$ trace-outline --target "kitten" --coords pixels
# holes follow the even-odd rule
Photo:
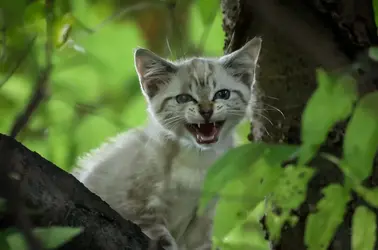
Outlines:
[[[117,136],[107,143],[80,159],[74,174],[87,188],[98,195],[125,218],[139,225],[145,234],[168,250],[209,250],[213,247],[211,242],[213,218],[216,202],[212,203],[202,217],[197,217],[196,210],[203,182],[208,169],[221,155],[233,146],[233,135],[235,127],[246,116],[246,110],[253,111],[254,102],[253,86],[255,79],[255,70],[261,47],[261,38],[254,38],[237,51],[216,59],[204,58],[195,58],[174,62],[167,61],[146,49],[139,48],[135,50],[135,66],[140,82],[142,92],[147,101],[149,122],[146,126],[130,130]]]

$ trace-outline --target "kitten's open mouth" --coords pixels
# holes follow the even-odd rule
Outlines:
[[[218,141],[218,137],[221,129],[225,121],[219,121],[215,122],[206,123],[192,124],[187,124],[186,127],[189,132],[196,138],[197,143],[202,144],[210,144]]]

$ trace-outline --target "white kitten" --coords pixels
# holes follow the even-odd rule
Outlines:
[[[139,225],[150,238],[170,250],[209,250],[212,246],[211,240],[215,202],[200,219],[196,215],[196,209],[202,186],[207,171],[216,159],[233,146],[233,133],[236,126],[246,116],[246,110],[253,110],[255,99],[253,93],[253,85],[255,81],[255,70],[261,46],[261,38],[254,38],[238,51],[217,59],[196,58],[175,62],[170,62],[145,49],[136,49],[135,54],[135,65],[139,78],[142,91],[148,103],[149,123],[144,127],[133,129],[117,136],[108,143],[93,151],[79,161],[74,174],[85,186],[98,195],[125,218]]]

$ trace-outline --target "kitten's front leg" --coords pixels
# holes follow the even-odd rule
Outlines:
[[[178,250],[178,247],[175,240],[172,236],[164,224],[148,224],[138,223],[142,230],[151,240],[150,247],[149,245],[149,250],[155,250],[160,248],[158,247],[161,247],[166,250]]]
[[[212,250],[212,236],[215,211],[216,206],[219,198],[215,196],[209,203],[202,215],[198,215],[196,209],[194,210],[192,221],[184,235],[186,247],[191,250]]]

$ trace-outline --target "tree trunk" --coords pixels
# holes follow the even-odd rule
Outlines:
[[[273,123],[265,122],[259,117],[253,126],[253,135],[255,139],[267,142],[295,144],[300,144],[300,121],[303,110],[308,99],[316,88],[315,71],[316,67],[322,67],[328,70],[337,70],[344,69],[354,61],[362,58],[366,62],[366,48],[378,44],[377,28],[374,22],[372,0],[333,0],[329,1],[317,0],[306,1],[294,0],[279,1],[275,0],[222,0],[223,18],[223,27],[226,34],[224,50],[228,53],[240,48],[246,41],[256,36],[261,36],[263,40],[262,51],[259,64],[260,70],[257,83],[261,93],[260,99],[265,105],[270,105],[278,108],[283,112],[284,116],[270,108],[264,115]],[[275,249],[296,250],[307,249],[304,242],[305,219],[314,206],[321,197],[320,190],[331,183],[343,181],[343,174],[330,164],[316,158],[312,164],[318,171],[317,175],[311,180],[306,202],[297,211],[300,217],[300,221],[294,228],[284,227],[280,242],[271,247]],[[350,238],[350,230],[351,218],[355,205],[362,202],[357,196],[349,205],[344,222],[337,232],[329,249],[336,250],[344,250],[351,249]],[[337,156],[341,155],[344,124],[340,124],[331,131],[328,139],[323,149]],[[378,89],[378,81],[376,75],[362,67],[358,75],[359,83],[359,91],[361,95]],[[374,172],[367,184],[371,186],[377,186],[378,180],[378,164],[375,164]],[[377,209],[371,208],[377,213]],[[368,65],[373,64],[370,60]]]
[[[140,228],[131,222],[124,219],[96,195],[91,192],[73,176],[46,160],[36,153],[31,151],[10,137],[0,134],[0,167],[1,171],[0,184],[0,196],[10,199],[17,197],[15,188],[10,188],[7,184],[11,176],[17,176],[20,198],[19,206],[26,206],[31,213],[28,217],[32,222],[33,226],[43,227],[50,226],[57,226],[84,227],[84,232],[60,249],[100,250],[141,250],[148,250],[149,238],[141,232]],[[0,228],[7,228],[16,224],[15,220],[17,219],[16,211],[9,211],[13,214],[0,217]],[[22,209],[18,206],[17,210]]]

